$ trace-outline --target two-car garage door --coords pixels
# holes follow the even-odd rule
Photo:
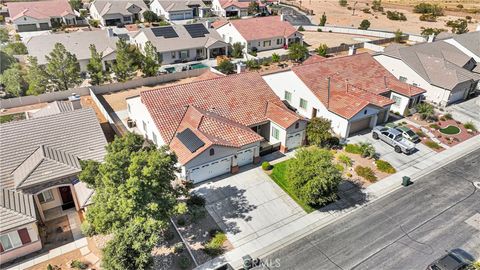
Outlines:
[[[214,161],[210,163],[204,164],[200,166],[193,168],[189,170],[189,178],[193,183],[197,183],[226,173],[229,173],[231,168],[231,157],[227,157],[219,160]]]

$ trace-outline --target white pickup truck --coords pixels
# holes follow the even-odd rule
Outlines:
[[[375,126],[372,132],[372,137],[377,140],[379,139],[394,147],[395,152],[399,153],[412,154],[415,149],[415,144],[409,141],[402,136],[401,132],[394,128],[390,128],[382,126]]]

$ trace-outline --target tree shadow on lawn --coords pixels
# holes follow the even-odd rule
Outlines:
[[[365,192],[361,182],[347,180],[343,180],[339,185],[337,195],[338,196],[337,200],[325,206],[318,208],[317,211],[324,212],[339,211],[351,208],[365,204],[368,200],[368,194]]]
[[[229,185],[220,187],[207,186],[201,187],[193,192],[196,194],[208,198],[206,208],[210,214],[225,233],[237,234],[242,232],[235,219],[242,219],[246,222],[251,221],[252,217],[248,214],[257,208],[257,206],[249,202],[245,196],[246,189],[239,189],[234,186]]]

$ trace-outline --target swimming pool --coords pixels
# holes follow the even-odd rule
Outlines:
[[[191,69],[197,69],[206,68],[207,66],[201,63],[198,63],[190,65]]]

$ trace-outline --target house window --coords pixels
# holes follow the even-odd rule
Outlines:
[[[299,127],[299,125],[298,121],[295,125],[295,129],[298,129]]]
[[[292,93],[288,91],[285,91],[284,98],[286,101],[291,102],[292,98]]]
[[[268,41],[264,41],[263,43],[263,47],[267,47],[271,46],[271,42],[269,39]]]
[[[129,16],[124,16],[123,19],[124,21],[129,22],[131,21],[131,17]]]
[[[1,235],[0,238],[0,242],[2,246],[4,251],[5,251],[21,246],[22,244],[21,240],[17,231],[13,231],[6,234]]]
[[[260,47],[261,43],[262,42],[258,42],[258,47]]]
[[[281,45],[282,43],[282,39],[277,39],[277,45]]]
[[[406,82],[407,80],[407,78],[402,76],[399,76],[399,80],[402,82]]]
[[[157,137],[155,133],[152,133],[152,138],[153,142],[157,145]]]
[[[300,105],[299,103],[300,108],[304,109],[305,111],[307,108],[308,104],[306,100],[302,98],[300,98]]]
[[[147,132],[147,124],[143,121],[142,120],[143,129],[146,134]]]
[[[127,104],[127,109],[130,114],[131,112],[130,104]]]
[[[212,147],[209,151],[210,156],[213,156],[215,153],[214,149]]]
[[[393,101],[394,101],[396,106],[400,106],[401,102],[401,98],[397,96],[392,96]]]
[[[40,203],[43,204],[54,200],[54,198],[52,190],[51,189],[46,191],[45,191],[38,194],[38,198]]]
[[[279,130],[277,128],[273,127],[272,128],[272,137],[276,139],[279,139]]]
[[[416,87],[419,85],[415,83],[411,84]]]
[[[229,37],[229,43],[232,43],[233,42],[233,38],[231,37]]]
[[[176,58],[176,52],[171,52],[171,58],[174,59]]]

